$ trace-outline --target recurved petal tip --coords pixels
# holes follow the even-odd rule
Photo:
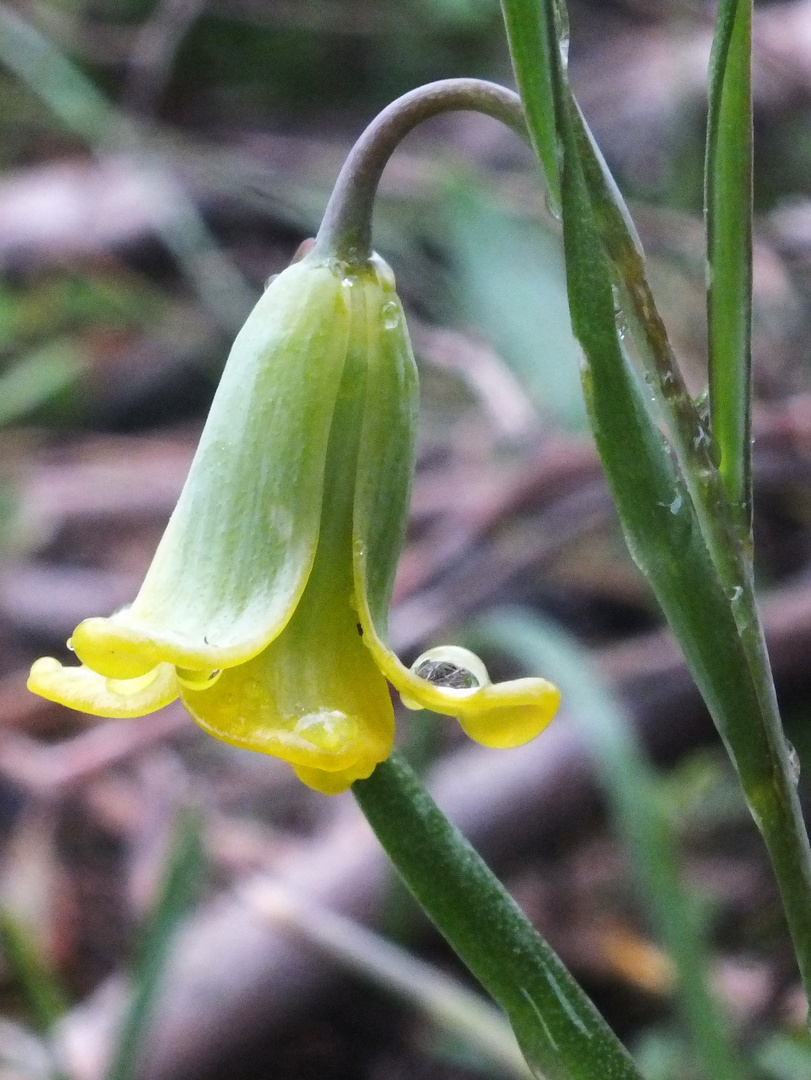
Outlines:
[[[465,702],[455,714],[464,731],[476,741],[488,747],[503,749],[517,747],[530,741],[543,731],[556,714],[561,698],[559,689],[544,679],[528,678],[491,685]]]
[[[411,709],[425,708],[435,712],[456,717],[467,734],[481,744],[494,748],[510,748],[522,745],[537,736],[555,716],[560,700],[560,692],[552,683],[540,678],[526,678],[493,684],[481,659],[469,650],[458,646],[445,646],[428,650],[417,659],[409,671],[375,634],[373,626],[366,624],[364,639],[381,669],[398,691],[404,704]]]
[[[85,666],[65,667],[55,658],[44,657],[36,661],[32,666],[27,685],[31,691],[47,699],[79,711],[110,718],[129,718],[145,715],[167,705],[178,697],[179,689],[173,664],[162,663],[146,674],[132,679],[108,679]]]

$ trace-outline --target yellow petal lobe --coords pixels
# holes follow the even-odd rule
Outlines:
[[[56,659],[44,656],[33,664],[28,681],[28,688],[41,696],[76,710],[99,716],[113,718],[132,718],[156,711],[176,699],[180,691],[174,668],[171,664],[161,663],[148,672],[135,678],[117,679],[104,677],[86,666],[65,667]]]

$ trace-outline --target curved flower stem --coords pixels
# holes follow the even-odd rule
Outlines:
[[[318,254],[354,263],[366,261],[371,255],[371,225],[373,205],[381,175],[389,159],[403,138],[422,121],[442,113],[452,111],[476,111],[503,122],[525,141],[529,141],[523,107],[517,94],[497,84],[472,78],[459,78],[433,82],[406,93],[386,107],[369,125],[352,148],[337,179],[316,239],[315,250]]]

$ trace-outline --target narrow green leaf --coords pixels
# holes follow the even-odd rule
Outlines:
[[[37,1030],[48,1032],[67,1010],[67,998],[55,974],[45,961],[26,927],[8,909],[1,909],[0,914],[0,942],[6,962],[25,999]]]
[[[568,718],[582,731],[647,903],[655,934],[674,962],[678,998],[693,1050],[707,1080],[739,1080],[747,1073],[730,1039],[727,1025],[709,987],[707,975],[707,950],[698,920],[694,900],[682,884],[677,843],[671,822],[661,797],[659,779],[645,757],[623,707],[591,667],[589,656],[573,639],[538,616],[518,611],[505,611],[479,621],[472,629],[472,648],[495,648],[517,661],[527,674],[542,671],[560,687]]]
[[[137,1073],[141,1053],[162,985],[163,977],[175,933],[190,907],[203,870],[202,824],[197,810],[190,809],[183,812],[178,823],[157,903],[141,939],[133,971],[133,993],[105,1080],[131,1080]]]
[[[739,519],[745,539],[751,533],[751,396],[752,190],[751,0],[721,0],[711,58],[705,174],[705,203],[707,227],[707,296],[711,418],[713,435],[720,453],[720,469],[726,491]]]
[[[464,317],[478,330],[484,332],[527,391],[531,399],[544,416],[551,416],[566,429],[581,431],[588,425],[579,380],[579,347],[573,335],[568,310],[560,235],[525,215],[519,217],[504,211],[471,184],[459,184],[449,191],[445,206],[452,258],[458,274],[457,292]]]
[[[53,341],[17,361],[0,373],[0,428],[24,419],[30,413],[60,394],[75,383],[86,366],[86,358],[74,342],[67,338]]]
[[[158,220],[156,227],[168,249],[175,257],[205,305],[227,330],[238,330],[255,301],[253,291],[239,270],[219,247],[202,216],[161,158],[154,140],[148,145],[137,125],[113,106],[77,65],[34,26],[9,5],[0,0],[0,65],[10,71],[33,91],[66,128],[85,140],[99,156],[114,151],[140,154],[143,167],[152,169],[152,181],[156,188],[160,185],[164,203],[171,211],[167,220]]]
[[[385,850],[422,907],[481,984],[506,1012],[528,1064],[550,1080],[642,1080],[632,1061],[582,990],[474,850],[444,816],[403,758],[397,752],[378,766],[369,779],[354,783],[352,791]]]
[[[550,32],[542,7],[536,0],[501,0],[517,84],[526,111],[530,137],[543,168],[549,197],[549,209],[559,214],[560,200],[560,173],[550,70],[550,50],[557,47],[556,34]]]
[[[770,850],[806,990],[811,991],[811,853],[790,766],[754,591],[751,561],[718,469],[713,443],[685,389],[645,275],[643,258],[620,198],[572,96],[558,52],[552,50],[550,64],[555,119],[563,150],[562,207],[572,325],[587,357],[584,385],[598,447],[632,554],[651,583],[739,773],[749,806]],[[541,5],[550,34],[555,26],[555,0],[509,0],[517,5]],[[642,382],[624,344],[634,348],[645,376]],[[669,435],[669,447],[658,432],[662,426]]]

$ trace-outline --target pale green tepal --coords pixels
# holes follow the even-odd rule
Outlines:
[[[489,746],[512,747],[533,738],[553,717],[560,695],[554,686],[539,678],[492,685],[480,660],[461,648],[434,650],[407,670],[385,644],[388,610],[396,565],[404,538],[414,461],[417,379],[411,347],[391,271],[377,256],[357,268],[309,253],[272,281],[235,341],[185,485],[141,589],[132,605],[109,617],[82,621],[69,643],[82,665],[68,668],[48,657],[33,664],[28,686],[40,695],[97,716],[132,717],[156,710],[179,697],[204,730],[234,745],[272,754],[288,761],[305,784],[332,794],[365,777],[392,751],[394,720],[386,679],[393,683],[410,705],[457,716],[470,736]]]

